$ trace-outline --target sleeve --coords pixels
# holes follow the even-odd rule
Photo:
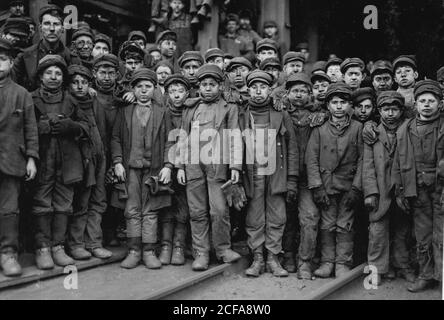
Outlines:
[[[175,159],[170,159],[170,151],[173,147],[175,142],[174,140],[170,141],[169,136],[173,128],[172,125],[170,113],[166,110],[164,119],[165,125],[165,138],[164,159],[164,167],[166,167],[172,169],[174,168],[174,165]]]
[[[361,191],[362,191],[362,176],[364,145],[362,133],[362,125],[359,125],[357,132],[357,142],[358,152],[357,169],[354,178],[352,186]]]
[[[305,157],[305,161],[307,169],[308,185],[308,189],[313,189],[319,187],[323,185],[320,173],[320,167],[319,163],[320,159],[320,135],[319,128],[315,128],[312,132],[309,139],[307,146]]]
[[[379,191],[377,181],[375,165],[374,156],[373,146],[368,145],[364,144],[363,166],[362,177],[362,184],[364,197],[366,197],[379,194]]]
[[[118,112],[114,123],[111,140],[111,155],[113,164],[115,164],[119,163],[123,164],[123,151],[121,141],[121,133],[122,121],[124,121],[124,108],[120,108]]]
[[[26,153],[27,157],[31,157],[35,159],[39,159],[39,153],[38,132],[37,123],[36,119],[34,106],[31,95],[27,92],[25,92],[26,96],[24,102],[25,106],[24,107],[24,130]]]
[[[242,138],[239,126],[238,109],[237,105],[230,104],[229,107],[230,109],[228,113],[228,121],[227,125],[229,130],[227,131],[231,133],[227,136],[231,138],[230,139],[229,143],[230,157],[229,161],[230,165],[230,170],[235,170],[242,171],[242,165],[243,145]],[[223,133],[224,135],[227,133]]]
[[[23,53],[21,53],[15,58],[11,74],[12,79],[18,84],[22,86],[26,87],[26,69],[24,60]]]
[[[298,141],[297,143],[296,134],[294,128],[293,123],[290,117],[286,111],[282,111],[283,113],[284,124],[286,128],[288,133],[287,146],[287,167],[288,169],[287,176],[298,177],[299,173],[300,163]]]

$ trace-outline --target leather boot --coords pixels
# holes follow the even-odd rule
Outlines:
[[[71,250],[70,251],[71,256],[76,260],[87,260],[91,258],[92,256],[90,252],[85,249],[81,247],[77,248],[75,248]]]
[[[269,251],[268,252],[266,267],[267,271],[272,273],[274,277],[286,277],[288,276],[288,272],[282,267],[279,261],[278,256]]]
[[[109,259],[113,254],[111,251],[106,249],[102,247],[98,247],[91,249],[91,254],[95,257],[101,259]]]
[[[298,279],[300,279],[311,280],[312,278],[311,263],[304,261],[299,261],[298,266],[299,264],[298,272],[297,270],[297,275]]]
[[[162,263],[161,262],[157,257],[154,250],[149,250],[145,251],[144,249],[143,256],[143,261],[145,265],[148,269],[159,269],[162,267]]]
[[[240,258],[241,260],[241,255],[231,249],[226,249],[220,257],[224,263],[232,263],[238,261]]]
[[[347,266],[347,265],[336,263],[335,268],[335,277],[338,278],[344,275],[345,275],[350,271],[350,267]]]
[[[159,259],[162,265],[168,265],[171,263],[172,255],[172,248],[171,244],[164,244],[163,246],[162,244],[161,251],[159,257]]]
[[[417,279],[415,282],[407,287],[407,290],[414,293],[423,291],[432,287],[434,283],[434,280],[431,280]]]
[[[259,277],[265,270],[265,264],[262,252],[256,251],[258,252],[254,252],[254,256],[253,261],[251,265],[245,272],[246,275],[252,277]]]
[[[123,268],[127,269],[131,269],[136,268],[141,260],[141,252],[140,250],[130,249],[125,259],[122,261],[120,266]]]
[[[51,255],[51,250],[48,246],[43,248],[37,249],[35,253],[36,264],[38,269],[43,270],[48,270],[54,268],[54,262]]]
[[[334,266],[336,245],[335,242],[336,237],[335,232],[331,232],[327,230],[320,230],[321,242],[321,260],[322,262],[320,267],[312,273],[317,277],[322,278],[329,278],[333,271]]]
[[[5,252],[7,253],[2,253],[0,256],[0,264],[2,269],[5,276],[18,276],[22,274],[22,269],[18,261],[17,253],[13,252]]]
[[[353,261],[353,251],[354,245],[353,240],[354,236],[352,232],[336,232],[336,268],[339,264],[339,268],[340,272],[344,270],[350,270],[350,266],[352,265]],[[341,267],[346,265],[345,269]]]
[[[283,267],[290,273],[292,273],[296,272],[296,268],[294,256],[292,252],[285,252],[284,257],[283,263]]]
[[[314,271],[314,275],[319,278],[327,278],[331,277],[334,268],[334,264],[329,262],[323,262],[320,267]]]
[[[171,264],[174,265],[183,265],[185,264],[185,260],[184,251],[183,247],[179,246],[175,246],[172,252],[171,260]]]
[[[60,245],[52,247],[51,252],[52,250],[52,256],[55,264],[61,266],[66,266],[75,264],[75,262],[72,258],[67,255],[62,245]]]
[[[209,253],[205,252],[198,252],[198,250],[195,254],[195,259],[192,264],[192,270],[197,271],[203,271],[208,269],[209,265]]]

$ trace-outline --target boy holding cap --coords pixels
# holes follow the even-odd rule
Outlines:
[[[410,220],[399,208],[391,192],[391,181],[390,176],[393,163],[393,155],[396,145],[397,130],[405,120],[403,116],[404,107],[404,98],[397,91],[382,91],[376,100],[381,120],[381,124],[377,128],[380,133],[376,142],[372,145],[364,144],[363,174],[362,178],[365,203],[369,213],[369,243],[367,257],[368,264],[377,267],[377,276],[375,285],[380,285],[381,277],[386,276],[394,266],[398,271],[398,275],[402,276],[412,283],[416,278],[409,266],[409,251],[407,245],[408,236],[411,231]]]
[[[273,77],[264,71],[257,70],[250,73],[247,77],[247,83],[250,93],[250,98],[246,107],[241,109],[239,116],[240,131],[245,132],[249,131],[251,135],[245,137],[246,155],[251,154],[248,150],[253,146],[260,149],[267,149],[267,163],[257,158],[257,152],[253,159],[246,159],[244,167],[244,184],[247,196],[250,200],[247,207],[246,228],[248,236],[248,244],[254,256],[253,264],[246,271],[247,276],[258,277],[265,269],[264,256],[264,248],[267,252],[266,267],[275,277],[285,277],[289,274],[280,264],[278,256],[282,249],[282,241],[286,220],[286,203],[297,203],[297,182],[299,174],[299,158],[297,142],[291,119],[286,111],[279,112],[274,109],[270,94]],[[262,140],[258,137],[269,137],[274,136],[271,140]]]
[[[444,175],[442,170],[443,148],[443,120],[440,116],[443,95],[438,82],[431,80],[421,80],[414,87],[415,106],[418,113],[416,117],[405,122],[398,130],[396,140],[397,145],[392,170],[392,184],[395,188],[396,200],[398,204],[404,211],[412,213],[414,225],[415,236],[417,243],[417,252],[419,267],[419,274],[416,282],[408,287],[408,291],[415,292],[424,290],[432,285],[435,280],[442,282],[442,271],[443,223],[443,208],[442,199],[444,180]]]
[[[162,265],[155,253],[155,248],[158,241],[157,221],[160,209],[170,206],[171,202],[170,194],[156,193],[145,184],[150,177],[158,177],[159,184],[168,185],[171,180],[171,171],[173,166],[169,159],[168,154],[171,144],[168,139],[170,121],[165,108],[161,106],[153,99],[155,87],[157,83],[157,76],[151,69],[141,68],[132,74],[131,83],[136,100],[133,104],[119,110],[114,124],[111,145],[111,149],[115,174],[118,180],[126,183],[128,194],[125,211],[128,252],[126,259],[121,263],[121,267],[129,269],[136,268],[141,259],[143,249],[143,262],[148,269],[160,269]]]
[[[352,119],[350,113],[352,106],[351,96],[352,90],[348,85],[341,83],[335,83],[330,86],[326,95],[326,101],[331,118],[321,126],[313,129],[309,140],[305,156],[305,160],[307,167],[308,187],[313,193],[314,201],[321,210],[320,236],[321,244],[321,266],[313,272],[315,276],[323,278],[330,277],[334,268],[336,278],[349,271],[353,260],[353,244],[354,210],[361,198],[362,186],[361,182],[363,149],[362,134],[362,124]]]
[[[340,70],[343,75],[343,79],[345,83],[350,86],[353,91],[359,88],[362,82],[365,78],[365,65],[363,61],[359,58],[347,58],[341,63]]]
[[[412,118],[416,116],[415,100],[414,93],[414,88],[419,75],[418,74],[416,60],[414,56],[410,55],[401,55],[394,60],[393,63],[395,82],[397,83],[398,87],[397,91],[404,97],[406,106],[405,115],[408,118]]]
[[[242,166],[242,147],[239,135],[235,135],[239,128],[238,119],[238,106],[226,102],[221,96],[221,85],[224,80],[224,75],[218,66],[205,64],[199,69],[197,76],[200,86],[200,99],[193,105],[183,110],[182,128],[186,134],[198,140],[185,142],[186,155],[177,162],[178,171],[177,178],[179,183],[186,186],[192,233],[192,243],[195,259],[192,265],[192,270],[199,271],[208,269],[209,263],[210,242],[209,233],[211,222],[212,240],[216,253],[216,257],[226,263],[230,263],[240,259],[240,255],[231,249],[229,207],[221,188],[227,180],[231,180],[233,184],[239,183],[239,177]],[[196,159],[201,153],[201,149],[208,148],[208,142],[201,141],[200,144],[198,138],[209,133],[212,137],[211,144],[212,156],[204,152],[206,158],[200,157]],[[228,144],[228,139],[223,139],[224,146],[219,148],[215,143],[224,137],[224,130],[231,130],[234,135],[234,143]],[[195,144],[199,145],[199,150],[195,150]],[[224,149],[224,155],[219,153]],[[191,157],[188,155],[191,148]]]

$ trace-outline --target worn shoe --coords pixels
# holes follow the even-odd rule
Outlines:
[[[170,244],[166,244],[161,247],[161,251],[159,257],[159,259],[163,266],[164,265],[168,265],[171,263],[172,255],[172,247]]]
[[[435,281],[431,280],[417,279],[415,282],[407,287],[407,290],[414,293],[423,291],[432,287]]]
[[[18,258],[16,253],[12,252],[7,252],[9,253],[2,253],[0,257],[0,264],[2,269],[5,276],[20,276],[22,273],[22,269],[20,265],[17,260]]]
[[[195,259],[192,264],[192,270],[197,271],[203,271],[208,269],[209,265],[209,255],[208,253],[196,252],[195,255]]]
[[[308,262],[303,262],[299,264],[299,269],[298,267],[297,275],[298,279],[300,279],[311,280],[312,278],[311,264]]]
[[[76,260],[86,260],[92,257],[91,253],[85,249],[81,247],[79,248],[77,248],[70,250],[70,255]]]
[[[57,245],[59,246],[52,247],[51,252],[52,250],[52,256],[55,264],[59,266],[66,266],[75,264],[75,262],[71,257],[67,255],[62,245]]]
[[[267,271],[273,274],[273,276],[278,277],[286,277],[289,275],[287,271],[281,265],[277,256],[269,252],[268,255],[267,259],[266,266]]]
[[[414,271],[410,269],[399,269],[397,273],[398,277],[403,278],[407,281],[411,283],[414,283],[416,279],[416,277]]]
[[[336,264],[335,267],[335,277],[338,278],[346,274],[350,271],[350,267],[347,266],[343,264]]]
[[[333,263],[325,262],[326,263],[322,263],[320,267],[314,271],[314,275],[319,278],[327,278],[331,277],[333,271],[334,265]]]
[[[123,268],[127,269],[131,269],[136,268],[141,260],[141,256],[142,256],[140,251],[137,251],[133,249],[130,249],[128,253],[126,258],[122,261],[120,266]]]
[[[231,249],[226,249],[221,256],[222,261],[225,263],[232,263],[238,261],[240,258],[241,260],[241,255]]]
[[[185,259],[184,250],[182,247],[176,246],[173,250],[171,260],[171,264],[174,265],[184,265],[185,263]]]
[[[41,248],[36,250],[35,254],[36,264],[38,269],[44,270],[48,270],[54,268],[54,263],[53,259],[51,255],[51,249],[48,247],[44,247],[46,248]]]
[[[154,250],[150,250],[148,251],[144,251],[143,254],[143,262],[148,269],[159,269],[162,267],[162,263],[161,262],[157,257]]]
[[[261,253],[256,252],[255,254],[254,252],[254,257],[253,261],[251,265],[248,269],[245,270],[245,274],[248,276],[253,277],[259,277],[265,270],[265,263],[263,258],[263,254]]]
[[[386,273],[385,273],[383,277],[386,279],[391,280],[397,279],[396,278],[396,273],[394,269],[393,268],[389,268],[389,271]]]
[[[284,256],[283,265],[284,269],[285,269],[290,273],[294,273],[296,272],[296,268],[294,256],[292,252],[286,252]]]
[[[92,248],[91,252],[94,257],[101,259],[107,259],[111,257],[112,257],[113,253],[110,251],[102,247],[98,247],[93,249]]]

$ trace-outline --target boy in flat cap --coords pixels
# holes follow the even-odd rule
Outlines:
[[[282,66],[278,58],[267,58],[260,63],[259,68],[260,70],[268,72],[273,75],[274,80],[273,84],[270,89],[274,90],[278,85],[278,81],[281,75],[282,67]]]
[[[82,65],[92,70],[92,62],[93,58],[92,55],[92,51],[94,47],[94,36],[90,28],[83,27],[78,29],[73,33],[72,38],[72,52],[76,54],[81,60]]]
[[[401,55],[393,61],[394,74],[395,82],[397,83],[398,87],[397,91],[404,97],[406,106],[405,115],[408,118],[412,118],[416,116],[416,109],[414,104],[415,100],[414,95],[414,88],[419,75],[418,74],[416,60],[414,56],[410,55]]]
[[[342,81],[343,77],[343,75],[341,71],[341,67],[340,67],[343,61],[343,60],[337,57],[331,57],[327,62],[325,66],[325,70],[326,74],[330,77],[332,83],[335,83],[339,81]]]
[[[97,56],[110,53],[112,45],[111,40],[107,35],[103,34],[97,34],[94,39],[94,44],[93,49],[91,53],[91,57],[92,56],[94,60]]]
[[[205,63],[218,65],[217,66],[222,70],[224,70],[224,53],[221,49],[217,48],[211,48],[206,51],[206,52],[204,56]]]
[[[229,85],[224,92],[224,97],[227,102],[237,104],[238,106],[242,106],[248,101],[249,97],[249,92],[248,88],[246,84],[246,77],[251,70],[252,69],[252,65],[249,60],[243,57],[237,57],[232,59],[226,70],[227,78],[228,76]]]
[[[308,142],[313,128],[322,124],[326,120],[325,112],[320,105],[312,103],[312,84],[309,77],[304,73],[297,73],[290,76],[286,83],[286,89],[288,90],[287,99],[282,100],[286,104],[284,108],[290,115],[298,144],[299,164],[299,177],[298,182],[299,198],[297,203],[287,205],[287,221],[284,234],[283,243],[283,249],[285,253],[284,260],[284,266],[288,272],[295,272],[298,266],[298,278],[303,279],[312,279],[312,265],[315,254],[320,213],[313,199],[312,193],[308,188],[307,172],[306,168],[305,155]],[[298,222],[297,218],[299,218],[300,232],[300,238],[298,239],[297,228],[298,230]],[[297,250],[299,255],[298,261],[295,261]],[[299,248],[295,247],[299,241]]]
[[[397,145],[392,169],[391,182],[395,189],[396,201],[400,208],[412,214],[417,245],[417,254],[419,266],[419,274],[416,282],[408,287],[408,291],[415,292],[424,290],[432,285],[435,280],[442,282],[443,234],[444,215],[442,201],[444,178],[442,168],[443,150],[443,118],[439,116],[442,105],[442,92],[437,81],[430,80],[422,80],[417,83],[414,89],[415,105],[418,115],[401,125],[398,130],[396,140]]]
[[[23,18],[8,18],[2,28],[0,32],[0,36],[12,42],[13,48],[16,49],[12,53],[14,54],[14,58],[27,47],[28,47],[29,35],[30,32],[28,22]]]
[[[393,79],[393,67],[390,61],[382,60],[378,60],[372,66],[370,74],[373,87],[377,95],[383,91],[391,90],[394,82]]]
[[[359,88],[361,84],[365,78],[365,65],[363,61],[359,58],[346,58],[341,64],[340,68],[343,75],[343,79],[344,83],[350,86],[353,91]]]
[[[144,52],[144,66],[148,68],[150,68],[154,65],[153,60],[151,56],[147,51],[146,49],[147,40],[146,36],[143,31],[137,30],[133,30],[135,31],[131,31],[128,35],[128,41],[133,41],[137,43],[142,49]]]
[[[155,251],[158,240],[157,222],[160,210],[171,205],[170,193],[158,192],[154,189],[149,187],[147,183],[152,178],[156,179],[160,185],[170,184],[172,164],[169,159],[168,154],[170,146],[168,139],[170,121],[165,108],[161,106],[153,99],[155,87],[157,83],[157,76],[153,71],[145,68],[141,68],[132,74],[131,83],[137,101],[126,107],[119,109],[113,129],[111,144],[111,150],[115,174],[120,182],[125,182],[128,190],[128,199],[126,203],[125,213],[128,251],[127,257],[121,262],[121,267],[129,269],[136,268],[141,259],[148,269],[160,269],[162,265],[157,257]]]
[[[199,69],[197,76],[200,86],[200,99],[193,105],[183,110],[182,127],[187,136],[194,135],[200,136],[209,134],[213,137],[211,141],[212,152],[196,159],[202,147],[209,148],[202,140],[197,151],[194,139],[191,146],[186,141],[186,155],[177,163],[178,171],[177,178],[179,183],[186,186],[192,233],[192,243],[195,259],[192,265],[193,270],[197,271],[206,270],[209,264],[210,240],[209,233],[211,222],[212,240],[217,258],[227,263],[231,263],[240,259],[240,255],[231,249],[229,207],[221,187],[229,180],[235,184],[239,182],[239,177],[242,166],[242,143],[239,136],[235,133],[239,130],[237,105],[227,103],[221,96],[221,85],[224,79],[223,73],[218,66],[206,64]],[[234,133],[234,141],[228,145],[228,140],[224,139],[219,149],[215,144],[217,139],[223,139],[226,128]],[[189,154],[189,147],[191,147],[191,158]],[[225,152],[220,155],[222,148]]]
[[[199,51],[187,51],[179,58],[178,63],[181,69],[181,73],[187,78],[190,83],[191,87],[189,94],[192,99],[198,96],[199,84],[197,77],[197,72],[200,67],[204,64],[204,60]]]
[[[288,52],[288,47],[285,41],[281,40],[280,37],[278,27],[276,22],[271,20],[269,21],[265,21],[263,27],[263,38],[266,39],[271,39],[275,41],[277,45],[278,55],[279,59],[282,59],[283,55]]]
[[[0,149],[2,154],[0,162],[0,265],[5,276],[19,276],[22,272],[21,267],[18,262],[18,240],[19,198],[21,187],[21,182],[24,177],[27,182],[33,180],[37,172],[35,161],[39,159],[38,146],[38,135],[32,99],[30,94],[22,87],[11,80],[10,75],[13,63],[12,52],[13,48],[11,43],[5,39],[0,39]]]
[[[256,48],[256,54],[257,66],[259,66],[262,61],[268,58],[278,58],[278,53],[277,44],[274,40],[270,39],[262,39],[257,43]]]
[[[335,269],[335,276],[339,277],[349,271],[353,261],[353,232],[355,207],[361,199],[362,187],[361,183],[363,150],[362,133],[362,124],[352,119],[350,113],[352,106],[351,96],[352,90],[348,85],[341,83],[336,83],[331,85],[327,92],[326,97],[327,106],[330,113],[330,119],[321,126],[313,129],[307,147],[305,157],[308,179],[308,187],[313,193],[314,201],[321,210],[320,234],[321,246],[321,266],[313,272],[316,277],[328,278]]]
[[[283,62],[283,71],[278,83],[282,84],[272,91],[272,97],[277,101],[282,99],[286,92],[285,83],[289,77],[293,74],[301,72],[304,70],[305,59],[304,54],[290,51],[284,55]]]
[[[25,5],[23,0],[14,0],[9,2],[9,7],[10,17],[23,17],[25,12]]]
[[[162,236],[161,241],[161,251],[159,259],[163,265],[173,264],[174,265],[183,265],[185,262],[184,252],[186,244],[185,242],[187,234],[187,225],[189,221],[189,213],[185,187],[177,182],[177,169],[175,168],[172,175],[174,195],[172,197],[172,206],[163,212],[160,219],[161,227],[160,227]],[[168,77],[165,82],[165,89],[168,96],[167,110],[171,123],[172,135],[174,131],[178,138],[180,131],[183,111],[185,107],[185,101],[188,97],[191,86],[187,78],[180,74],[175,74]],[[170,153],[175,153],[172,146]],[[180,139],[176,138],[176,142]]]
[[[73,100],[64,90],[64,84],[67,78],[67,67],[64,59],[58,55],[48,55],[39,61],[37,71],[41,84],[40,88],[32,93],[38,123],[40,163],[33,196],[32,209],[35,225],[36,264],[39,269],[52,269],[55,265],[63,266],[74,264],[74,260],[65,253],[64,246],[68,223],[68,217],[73,211],[74,185],[83,181],[84,175],[83,159],[80,144],[89,139],[89,127],[87,117],[75,104]]]
[[[89,135],[90,139],[87,144],[82,145],[82,149],[83,157],[89,160],[85,166],[86,175],[83,183],[77,185],[74,192],[73,209],[73,215],[69,224],[68,231],[68,244],[71,256],[77,260],[84,260],[89,259],[92,255],[97,258],[106,259],[112,257],[112,252],[103,248],[102,243],[102,231],[101,227],[102,215],[106,212],[107,202],[105,183],[106,161],[104,144],[97,123],[98,119],[94,101],[96,98],[89,94],[90,85],[92,81],[92,73],[87,67],[80,65],[72,65],[68,67],[69,85],[69,91],[75,105],[82,110],[88,119],[89,127]]]
[[[398,274],[411,282],[415,281],[415,276],[409,265],[409,251],[407,245],[408,235],[411,231],[411,224],[408,217],[398,206],[395,198],[391,192],[391,171],[393,163],[393,156],[396,148],[397,130],[405,120],[403,116],[404,107],[404,98],[397,91],[383,91],[378,97],[377,102],[378,109],[381,119],[381,123],[378,127],[379,135],[377,141],[372,145],[364,144],[363,173],[362,179],[365,205],[369,211],[369,242],[367,258],[368,264],[377,267],[377,276],[375,285],[380,285],[382,277],[386,276],[394,268],[398,269]]]
[[[252,264],[245,272],[247,276],[258,277],[264,270],[266,265],[268,271],[277,277],[285,277],[289,274],[280,264],[278,256],[282,249],[282,241],[286,220],[286,203],[297,203],[297,182],[299,174],[299,158],[297,142],[290,117],[286,111],[279,112],[274,109],[270,94],[273,77],[264,71],[257,70],[250,73],[247,77],[247,83],[250,93],[250,98],[246,107],[241,110],[239,116],[240,130],[251,134],[244,137],[246,154],[243,181],[249,201],[247,209],[246,228],[248,236],[248,245],[254,256]],[[251,150],[254,144],[255,149],[262,149],[267,161],[257,158],[258,153]],[[265,265],[264,258],[264,249],[266,249],[267,256]],[[272,136],[272,138],[263,139]]]
[[[353,105],[353,119],[357,120],[363,124],[368,121],[372,121],[376,123],[376,96],[375,91],[371,88],[359,88],[354,91],[352,95]]]
[[[156,73],[157,77],[157,85],[155,90],[154,97],[161,105],[165,104],[167,100],[167,96],[168,96],[166,91],[165,84],[166,79],[173,73],[173,66],[167,61],[160,61],[153,67],[153,71]]]
[[[156,42],[161,54],[161,60],[167,60],[173,65],[174,69],[174,73],[180,72],[180,68],[178,64],[177,57],[179,57],[177,50],[177,34],[168,29],[158,34]]]
[[[328,89],[331,83],[331,79],[325,72],[321,71],[317,71],[314,73],[312,73],[311,80],[311,82],[313,86],[313,92],[314,104],[319,107],[319,109],[327,111],[327,107],[325,101],[325,96]]]
[[[130,91],[132,91],[132,87],[130,84],[132,78],[132,74],[143,66],[144,51],[133,41],[125,41],[121,46],[119,52],[119,57],[123,64],[124,69],[121,73],[123,74],[122,78],[119,80],[116,91],[116,96],[130,103],[134,102],[134,94]]]
[[[62,44],[62,36],[64,32],[63,23],[63,10],[59,7],[53,4],[41,7],[39,14],[39,27],[42,38],[38,43],[26,49],[22,53],[18,55],[14,62],[13,75],[13,79],[31,92],[39,87],[39,77],[36,76],[38,63],[46,54],[57,54],[63,57],[67,65],[73,63],[80,64],[81,62],[79,57],[72,53]]]

